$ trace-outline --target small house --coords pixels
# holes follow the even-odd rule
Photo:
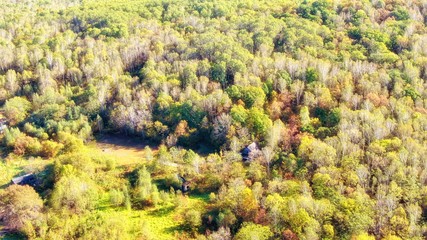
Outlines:
[[[183,183],[181,187],[182,194],[183,193],[185,193],[190,191],[190,182],[187,181]]]
[[[34,187],[36,185],[37,181],[36,177],[33,173],[29,173],[31,174],[28,174],[18,177],[12,179],[12,183],[14,184],[21,185],[29,185]]]
[[[178,176],[182,182],[181,189],[181,191],[183,194],[189,192],[190,190],[190,181],[188,181],[184,178],[183,177],[178,175]]]
[[[251,161],[260,155],[260,150],[255,142],[252,142],[251,144],[247,146],[243,149],[241,151],[242,160],[245,162]]]

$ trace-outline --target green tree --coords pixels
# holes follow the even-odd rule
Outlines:
[[[153,197],[153,192],[157,192],[157,189],[152,182],[151,175],[147,170],[145,166],[142,167],[142,168],[138,170],[137,175],[137,179],[134,191],[135,197],[136,202],[137,200],[137,205],[141,205],[152,204],[153,202],[152,195]],[[154,194],[156,202],[158,198],[157,196],[158,192]]]
[[[332,180],[329,174],[315,173],[312,179],[313,184],[312,182],[313,193],[315,197],[320,198],[330,198],[332,201],[336,194],[333,188],[332,184]]]
[[[238,105],[234,105],[231,110],[231,116],[234,122],[240,123],[241,124],[245,123],[248,117],[248,110],[243,107],[244,106]]]
[[[211,78],[215,81],[219,82],[224,87],[228,86],[227,85],[227,77],[226,73],[227,71],[227,67],[225,62],[221,62],[217,63],[214,63],[211,68]]]
[[[264,104],[266,97],[265,93],[262,89],[258,87],[253,87],[252,86],[242,89],[243,95],[243,99],[247,108],[251,108],[253,106],[262,108]]]
[[[312,164],[311,166],[314,168],[333,165],[335,163],[337,154],[335,149],[331,146],[319,140],[312,138],[308,136],[305,136],[301,139],[301,143],[298,149],[299,155],[305,160]]]
[[[95,207],[98,196],[98,191],[96,185],[90,180],[79,177],[72,175],[65,175],[56,183],[50,198],[50,204],[54,210],[58,211],[67,210],[72,213],[81,214],[89,210],[91,210]]]
[[[5,115],[10,122],[12,126],[17,124],[18,123],[23,121],[28,115],[29,110],[30,110],[32,105],[31,104],[28,100],[22,97],[15,97],[8,100],[7,100],[4,106]]]
[[[391,227],[393,234],[398,236],[404,239],[408,237],[409,229],[409,220],[408,222],[406,211],[402,208],[404,207],[399,207],[394,211],[393,215],[390,220]]]
[[[272,127],[272,122],[270,118],[264,113],[262,109],[255,107],[254,107],[249,110],[248,117],[248,121],[247,119],[248,124],[254,131],[256,135],[261,136],[262,136],[267,133],[267,130]]]
[[[312,83],[318,81],[319,78],[317,70],[313,69],[315,68],[308,67],[310,68],[307,68],[305,77],[307,82],[308,83]]]

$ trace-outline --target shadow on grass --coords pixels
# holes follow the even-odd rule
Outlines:
[[[105,196],[106,195],[102,195],[98,200],[96,208],[96,210],[103,211],[113,208],[118,209],[124,208],[123,209],[125,208],[120,206],[115,206],[112,204],[111,203],[109,195]]]
[[[101,211],[105,211],[112,208],[111,205],[101,205],[103,204],[99,205],[100,206],[96,207],[96,210]]]
[[[169,206],[171,207],[165,207],[158,209],[153,210],[148,213],[148,215],[156,217],[163,217],[170,214],[175,208],[174,206]]]
[[[181,188],[181,184],[177,182],[171,182],[171,181],[164,178],[159,178],[161,179],[154,179],[153,181],[156,185],[158,189],[158,190],[169,191],[171,187],[175,189],[175,191]]]
[[[95,136],[96,140],[97,143],[102,145],[105,147],[115,150],[125,149],[134,150],[139,151],[137,150],[142,150],[147,146],[148,146],[153,149],[157,149],[157,145],[151,142],[136,136],[127,136],[123,134],[119,133],[102,133],[104,134],[99,134]]]
[[[203,193],[197,192],[193,192],[188,195],[190,199],[194,199],[199,200],[204,202],[208,202],[210,199],[210,193]]]
[[[179,225],[177,226],[169,227],[164,229],[164,233],[171,234],[175,233],[176,232],[182,232],[186,231],[186,229],[183,225]]]

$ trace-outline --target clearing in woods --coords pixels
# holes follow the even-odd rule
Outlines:
[[[148,208],[141,210],[132,210],[128,211],[120,207],[116,207],[109,204],[109,195],[107,192],[102,198],[101,203],[102,206],[97,210],[110,217],[115,215],[127,218],[132,226],[129,226],[131,232],[137,236],[142,236],[148,239],[175,239],[177,232],[183,231],[182,220],[178,213],[187,209],[198,209],[202,210],[208,199],[209,194],[189,194],[189,196],[179,196],[180,205],[179,209],[173,210],[174,206],[168,205]],[[95,151],[92,153],[103,155],[107,157],[115,159],[118,167],[123,171],[129,171],[139,164],[145,162],[147,146],[152,150],[152,154],[155,155],[157,151],[157,146],[153,146],[137,138],[120,135],[103,134],[95,137],[97,139],[87,144],[90,151]],[[13,169],[13,171],[9,171],[5,178],[0,181],[0,185],[8,183],[13,176],[20,175],[29,171],[36,171],[42,169],[48,164],[52,164],[52,160],[44,160],[40,158],[29,160],[22,159],[18,161],[9,163],[14,165],[14,168],[5,168],[8,169]],[[15,235],[8,235],[0,229],[0,239],[20,239],[20,237]],[[5,163],[0,162],[0,171],[3,167],[7,167]],[[144,236],[144,232],[151,232],[150,236]]]
[[[105,134],[96,136],[96,141],[89,143],[89,146],[101,151],[106,155],[114,158],[117,162],[117,166],[130,165],[137,164],[142,162],[146,157],[145,152],[146,147],[150,147],[154,155],[158,147],[151,146],[146,142],[138,138],[121,135]]]
[[[91,151],[95,151],[94,153],[99,153],[108,157],[110,157],[116,160],[117,166],[134,165],[142,163],[145,158],[145,147],[149,145],[137,138],[120,135],[103,134],[97,136],[95,141],[89,142],[87,145]],[[0,189],[7,187],[13,177],[16,177],[31,172],[41,172],[49,164],[53,163],[52,159],[47,160],[39,157],[36,158],[32,157],[28,158],[16,156],[16,159],[7,161],[4,159],[0,159],[0,183]],[[151,146],[152,154],[155,154],[157,147]],[[0,155],[4,155],[5,149],[0,149]]]
[[[190,194],[187,196],[178,196],[179,206],[176,210],[172,205],[166,205],[148,208],[141,210],[134,210],[128,211],[120,207],[114,207],[108,203],[108,193],[105,194],[101,205],[100,210],[109,216],[119,216],[127,218],[131,224],[130,230],[134,235],[141,236],[146,239],[176,239],[176,233],[183,231],[182,224],[184,220],[180,218],[179,213],[190,209],[197,209],[202,210],[209,198],[209,194]],[[153,155],[157,154],[157,146],[154,146],[137,138],[120,135],[105,134],[96,136],[96,141],[88,144],[89,147],[116,160],[116,164],[124,171],[129,171],[145,161],[147,146],[151,149]],[[151,233],[150,236],[145,236],[144,233]]]

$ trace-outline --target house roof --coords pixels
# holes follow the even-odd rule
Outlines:
[[[259,150],[256,143],[254,142],[252,142],[252,143],[244,148],[241,152],[244,154],[246,153],[247,154],[251,152]]]
[[[241,150],[241,154],[244,161],[250,160],[254,158],[258,155],[259,150],[257,144],[254,142],[253,142],[247,146],[243,149]]]
[[[258,148],[256,143],[254,142],[251,143],[251,144],[247,146],[248,149],[252,151],[259,149]]]
[[[23,182],[27,179],[29,178],[33,178],[35,176],[31,173],[18,177],[14,178],[13,177],[12,182],[15,184],[19,184]]]

